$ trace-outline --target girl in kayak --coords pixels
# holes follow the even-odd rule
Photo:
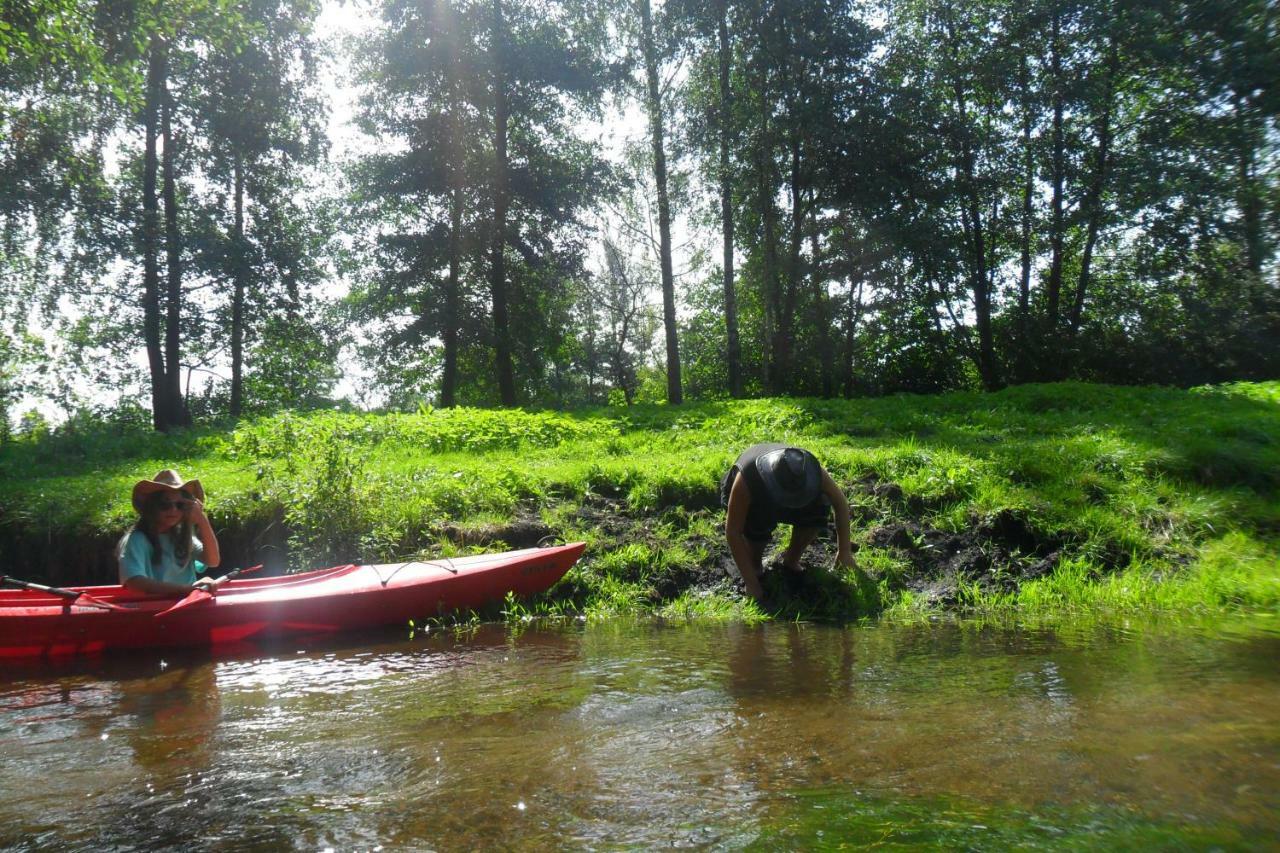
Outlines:
[[[144,594],[163,595],[184,594],[197,587],[210,588],[217,586],[217,581],[203,574],[205,569],[219,566],[220,550],[217,538],[203,508],[204,491],[198,479],[183,482],[176,471],[166,468],[152,479],[139,481],[132,489],[132,503],[140,518],[121,539],[117,550],[120,583],[128,589]]]
[[[764,594],[760,579],[764,552],[778,523],[793,525],[791,539],[781,559],[785,567],[794,572],[801,571],[800,560],[804,550],[825,527],[834,507],[838,547],[836,565],[848,568],[855,568],[851,549],[849,508],[846,497],[810,451],[781,444],[768,443],[755,445],[742,452],[721,483],[721,500],[727,511],[725,529],[731,553],[749,594],[763,604]]]

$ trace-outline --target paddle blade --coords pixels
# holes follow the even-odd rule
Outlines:
[[[203,589],[198,589],[192,591],[185,597],[169,607],[155,614],[157,618],[171,614],[186,607],[215,598],[213,594]]]
[[[129,612],[129,609],[95,597],[86,593],[81,593],[71,604],[98,608],[110,611],[121,612]]]
[[[215,596],[213,592],[203,589],[197,589],[190,592],[187,596],[170,607],[155,614],[156,617],[164,616],[189,606],[213,599]],[[261,569],[263,565],[258,565],[237,569],[229,572],[218,580],[218,585],[244,574],[255,572]]]

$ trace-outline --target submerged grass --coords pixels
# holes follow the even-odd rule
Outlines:
[[[735,846],[748,850],[805,849],[857,849],[869,847],[888,850],[954,849],[1153,850],[1254,850],[1271,842],[1265,828],[1205,821],[1191,815],[1154,815],[1117,805],[1045,805],[1032,810],[951,798],[910,798],[836,787],[796,792],[765,810],[765,817],[747,838],[735,838]]]
[[[639,613],[690,619],[852,618],[883,613],[904,616],[950,608],[1043,613],[1089,609],[1276,608],[1280,603],[1280,381],[1185,390],[1066,384],[1021,386],[992,394],[965,393],[858,400],[777,399],[585,410],[565,413],[459,409],[390,414],[286,413],[222,429],[204,428],[167,436],[106,426],[18,440],[0,447],[0,537],[8,572],[68,582],[108,581],[111,561],[102,548],[133,520],[127,492],[134,481],[169,466],[202,479],[230,561],[273,561],[296,568],[354,560],[378,561],[532,545],[544,538],[587,541],[587,556],[549,596],[506,610],[506,618],[598,618]],[[763,609],[742,598],[724,570],[729,562],[717,492],[718,480],[741,448],[764,439],[798,443],[815,451],[850,497],[861,572],[834,573],[816,559],[802,579],[769,575],[770,604]]]

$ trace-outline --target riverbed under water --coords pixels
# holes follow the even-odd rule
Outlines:
[[[400,633],[197,654],[155,653],[56,663],[3,664],[0,675],[0,849],[186,848],[239,849],[606,849],[659,847],[795,849],[838,847],[1275,849],[1280,835],[1280,619],[1263,615],[1194,621],[1110,620],[1038,625],[961,621],[834,627],[807,625],[674,625],[624,622],[516,631],[501,626],[409,639]]]

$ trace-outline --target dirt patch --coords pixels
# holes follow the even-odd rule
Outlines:
[[[450,523],[437,528],[437,534],[455,543],[464,546],[486,546],[500,542],[514,549],[528,548],[551,543],[557,539],[556,531],[535,517],[523,516],[504,524],[469,526],[463,526]]]
[[[695,589],[702,590],[722,585],[727,577],[733,577],[727,573],[723,564],[727,560],[731,563],[726,546],[721,556],[703,564],[696,563],[669,565],[650,576],[651,594],[653,599],[659,601],[670,600],[678,597],[685,592]]]
[[[677,528],[694,518],[720,513],[718,509],[695,508],[689,515],[688,508],[671,510],[658,516],[649,514],[639,517],[628,515],[626,501],[597,495],[583,503],[574,514],[574,521],[580,526],[592,528],[608,544],[602,544],[600,550],[620,548],[630,544],[640,544],[657,554],[673,544],[668,536],[659,534],[659,528]],[[703,551],[709,555],[707,560],[666,563],[644,577],[652,601],[657,602],[675,599],[687,591],[708,589],[724,585],[726,577],[734,577],[726,568],[733,563],[724,537],[709,537],[699,534],[680,538],[678,545],[695,553]]]
[[[1050,574],[1060,561],[1063,544],[1057,537],[1038,530],[1023,516],[1010,509],[991,516],[973,519],[970,528],[957,532],[928,528],[914,521],[896,522],[871,530],[870,544],[896,551],[908,560],[912,570],[901,580],[906,587],[944,605],[958,603],[961,583],[977,584],[985,591],[1013,591],[1020,583]]]
[[[904,492],[900,485],[882,480],[874,474],[868,474],[856,481],[855,488],[859,491],[881,500],[900,505],[905,503],[905,497]]]
[[[632,518],[626,514],[626,502],[619,498],[601,495],[592,497],[583,502],[573,515],[573,520],[583,527],[593,528],[606,538],[623,544],[636,534],[638,528],[642,528],[644,520]]]

